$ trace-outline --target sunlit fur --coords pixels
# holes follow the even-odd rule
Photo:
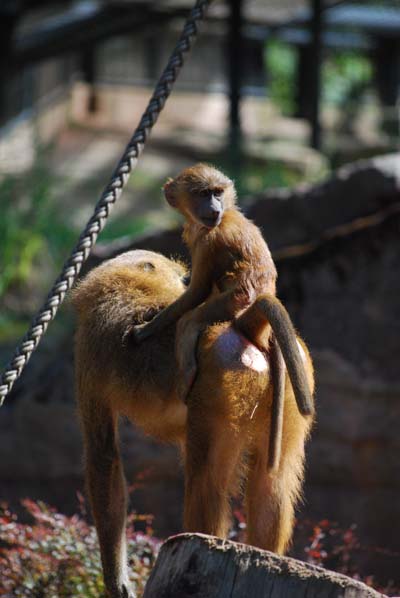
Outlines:
[[[174,326],[168,327],[159,335],[138,346],[131,339],[132,326],[143,321],[175,300],[185,290],[181,278],[186,274],[183,266],[151,252],[137,251],[125,254],[106,263],[89,273],[73,292],[73,302],[77,312],[76,350],[75,354],[77,398],[85,445],[87,488],[100,543],[105,582],[110,598],[125,598],[129,596],[125,540],[126,502],[125,484],[119,451],[117,427],[119,415],[126,416],[147,433],[164,441],[178,444],[182,449],[185,466],[184,530],[227,536],[230,523],[230,498],[242,484],[245,497],[249,543],[279,553],[285,552],[292,532],[294,506],[299,497],[303,474],[304,444],[312,422],[298,413],[290,382],[286,378],[282,454],[277,472],[268,471],[266,465],[272,391],[269,370],[257,372],[232,361],[230,368],[217,341],[226,330],[238,335],[228,322],[206,328],[199,346],[198,373],[187,408],[176,395],[177,378],[174,351]],[[255,312],[258,308],[255,303],[245,313],[242,332],[249,338],[260,333],[264,323]],[[304,347],[308,382],[313,389],[312,364]]]
[[[264,323],[254,341],[259,347],[268,352],[270,360],[273,364],[272,373],[274,393],[272,434],[269,449],[269,469],[277,468],[280,460],[283,407],[284,381],[284,362],[281,355],[282,350],[302,415],[312,415],[312,398],[295,339],[295,332],[287,313],[275,298],[277,273],[268,247],[259,229],[241,213],[235,203],[236,193],[232,181],[214,167],[202,163],[184,170],[174,179],[169,180],[163,189],[170,204],[185,216],[183,238],[190,250],[192,261],[192,274],[189,287],[185,293],[147,324],[135,327],[134,334],[138,342],[161,332],[165,326],[178,321],[176,351],[181,381],[179,391],[182,400],[187,400],[197,371],[196,350],[199,337],[204,328],[213,323],[233,320],[260,295],[264,295]],[[213,211],[207,207],[218,204],[223,214],[214,227],[205,216]],[[268,314],[277,315],[277,320],[271,321]],[[218,199],[213,198],[218,190]],[[201,195],[204,190],[209,194]]]
[[[225,192],[225,208],[234,207],[236,199],[236,192],[232,181],[220,171],[207,164],[198,164],[194,166],[187,168],[183,171],[174,179],[169,179],[163,188],[165,194],[168,201],[175,207],[177,207],[176,202],[180,203],[180,198],[183,193],[190,197],[208,188],[222,188]]]

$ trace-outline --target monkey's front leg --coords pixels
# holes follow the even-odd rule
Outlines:
[[[203,302],[209,294],[211,287],[211,283],[206,280],[204,285],[200,285],[197,281],[192,279],[190,286],[179,298],[160,312],[149,322],[139,325],[133,327],[133,337],[137,342],[141,342],[150,336],[160,332],[168,325],[176,322],[188,311],[194,308]]]

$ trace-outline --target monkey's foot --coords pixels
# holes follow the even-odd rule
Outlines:
[[[122,593],[121,598],[137,598],[137,596],[135,592],[130,588],[124,585],[123,585],[122,589]]]
[[[151,335],[151,331],[148,330],[148,323],[144,323],[146,324],[135,325],[132,329],[132,337],[134,341],[138,344],[140,344],[140,343]]]
[[[125,583],[124,582],[121,586],[110,591],[107,594],[109,598],[137,598],[136,594],[132,589],[129,584]]]

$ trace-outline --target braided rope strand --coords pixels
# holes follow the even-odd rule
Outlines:
[[[197,34],[197,22],[202,20],[211,0],[197,0],[186,22],[177,44],[159,81],[135,131],[99,200],[95,207],[94,211],[70,256],[50,291],[44,304],[32,322],[30,327],[0,378],[0,406],[20,375],[46,331],[49,324],[54,318],[67,292],[74,284],[83,264],[87,260],[99,234],[103,229],[112,208],[122,193],[131,173],[135,169],[148,137],[162,110],[184,63],[184,56],[191,48]]]

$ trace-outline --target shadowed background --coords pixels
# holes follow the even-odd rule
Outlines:
[[[325,2],[235,0],[214,2],[198,41],[137,169],[113,214],[87,267],[131,247],[145,247],[170,255],[185,254],[175,214],[164,203],[159,190],[166,177],[197,160],[211,161],[235,179],[243,209],[261,228],[275,256],[279,275],[278,292],[314,356],[317,381],[317,423],[308,450],[304,506],[299,511],[299,518],[332,519],[344,527],[356,523],[360,540],[367,548],[359,554],[361,573],[399,581],[400,547],[399,458],[400,385],[399,252],[400,162],[398,153],[400,54],[400,10],[396,2]],[[97,1],[53,2],[26,0],[0,6],[0,206],[0,360],[4,365],[78,235],[137,122],[177,36],[190,3],[185,1]],[[70,513],[76,509],[76,490],[82,491],[82,450],[73,397],[72,312],[64,308],[0,412],[0,498],[16,506],[21,497],[41,498]],[[182,474],[175,449],[159,445],[122,422],[121,433],[128,478],[143,477],[130,500],[137,511],[155,514],[155,531],[162,536],[181,530]],[[295,554],[303,559],[300,537],[295,538]]]

